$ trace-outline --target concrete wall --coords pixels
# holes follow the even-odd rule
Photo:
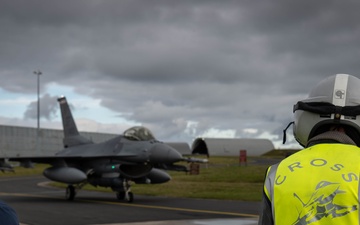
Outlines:
[[[8,126],[0,125],[0,157],[22,156],[43,155],[54,155],[55,153],[63,148],[63,130],[45,129],[40,129],[39,136],[39,148],[37,148],[37,129],[35,128]],[[104,141],[112,138],[118,135],[110,134],[87,132],[79,132],[84,136],[96,143]]]

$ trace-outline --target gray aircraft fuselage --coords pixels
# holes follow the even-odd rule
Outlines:
[[[170,146],[156,140],[144,141],[135,141],[126,139],[122,135],[101,143],[95,144],[87,144],[76,146],[69,147],[64,149],[56,154],[58,156],[72,156],[87,157],[85,156],[94,157],[106,157],[104,156],[119,158],[128,162],[141,163],[173,163],[182,160],[182,155]]]

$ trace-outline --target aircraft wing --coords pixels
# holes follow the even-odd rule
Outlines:
[[[9,157],[8,160],[11,161],[16,161],[21,163],[21,165],[27,167],[25,164],[30,163],[37,163],[52,164],[56,164],[56,162],[63,160],[81,160],[81,157],[73,157],[55,156],[25,156],[23,157]]]
[[[127,159],[131,159],[132,157],[136,157],[139,155],[133,154],[127,154],[125,155],[112,155],[90,156],[33,156],[11,157],[7,157],[6,159],[10,161],[15,161],[20,162],[20,165],[28,168],[34,166],[31,164],[36,163],[38,163],[56,165],[63,165],[65,161],[66,162],[74,162],[87,161],[101,159],[111,159],[116,160],[123,164],[135,164],[137,163],[132,163],[127,160],[123,160],[126,158]],[[0,160],[5,160],[5,158],[4,158],[0,158]]]

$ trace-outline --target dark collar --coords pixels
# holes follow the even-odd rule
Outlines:
[[[356,144],[349,136],[342,132],[334,131],[328,131],[314,137],[309,140],[306,147],[308,147],[312,146],[316,144],[325,143],[340,143],[345,144],[356,145]]]

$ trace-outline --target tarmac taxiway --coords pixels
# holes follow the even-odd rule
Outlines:
[[[159,197],[141,196],[135,194],[135,201],[132,203],[122,202],[117,200],[114,193],[86,191],[82,190],[79,192],[74,201],[66,201],[63,189],[48,187],[39,184],[47,181],[43,176],[28,176],[26,177],[0,177],[0,199],[6,202],[17,211],[21,224],[34,225],[93,225],[97,224],[106,225],[120,224],[143,225],[151,225],[155,224],[160,225],[166,224],[177,225],[213,225],[217,224],[238,225],[255,225],[258,217],[260,202],[251,202],[220,200],[192,199],[184,198]]]

